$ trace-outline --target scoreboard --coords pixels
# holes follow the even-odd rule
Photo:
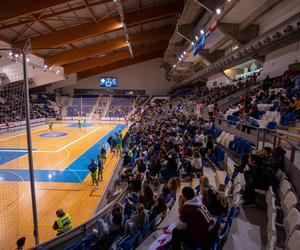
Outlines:
[[[118,85],[118,79],[115,77],[101,77],[100,80],[99,85],[102,87],[117,87]]]

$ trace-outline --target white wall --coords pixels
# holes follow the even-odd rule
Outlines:
[[[300,61],[300,41],[297,42],[292,44],[288,46],[267,54],[265,58],[265,62],[263,68],[263,76],[270,75],[270,77],[273,77],[281,75],[287,70],[288,70],[288,65],[291,64],[296,63]]]
[[[165,75],[165,70],[160,67],[162,61],[161,57],[156,59],[150,60],[145,62],[126,67],[99,75],[80,80],[76,85],[66,87],[70,93],[70,88],[81,89],[95,89],[100,88],[98,84],[99,82],[100,76],[110,76],[117,77],[119,81],[119,89],[133,89],[146,90],[146,94],[155,95],[166,94],[169,89],[176,83],[166,80]]]
[[[291,17],[296,14],[300,12],[300,0],[280,0],[280,2],[273,8],[258,19],[255,23],[260,25],[260,28],[259,33],[262,34],[267,31]]]
[[[226,85],[230,82],[229,78],[225,76],[225,75],[221,73],[218,73],[214,75],[209,77],[207,82],[207,86],[209,89],[213,87],[219,86],[223,86]],[[218,83],[214,86],[214,82]]]

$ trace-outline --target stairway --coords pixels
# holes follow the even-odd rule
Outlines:
[[[96,112],[98,109],[98,108],[100,101],[101,97],[99,95],[98,97],[95,104],[94,105],[90,114],[89,113],[89,118],[92,119],[99,119],[102,118],[98,116],[98,118]]]
[[[111,103],[112,101],[112,97],[107,97],[107,102],[105,107],[102,113],[101,117],[106,117]]]
[[[67,102],[63,102],[65,101],[62,99],[61,100],[62,107],[61,114],[62,117],[67,117],[67,107],[72,104],[73,100],[73,98],[69,98],[68,97]]]

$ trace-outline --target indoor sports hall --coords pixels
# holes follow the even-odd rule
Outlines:
[[[300,250],[300,0],[7,0],[0,2],[0,250],[238,250]]]

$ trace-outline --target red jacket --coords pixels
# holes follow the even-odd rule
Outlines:
[[[213,218],[207,209],[202,203],[202,202],[198,196],[193,199],[185,202],[180,212],[180,216],[176,226],[177,229],[186,230],[201,247],[206,248],[210,246],[214,238],[214,234],[213,229],[215,222]]]

